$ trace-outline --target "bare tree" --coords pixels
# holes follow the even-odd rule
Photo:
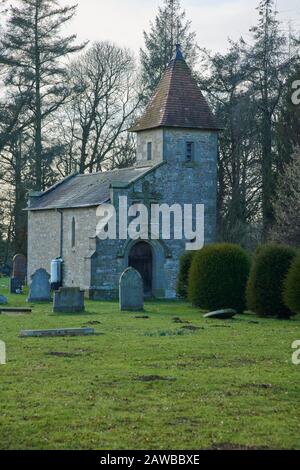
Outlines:
[[[276,194],[273,204],[275,219],[275,223],[270,234],[270,238],[275,241],[297,246],[300,246],[300,150],[298,150],[290,163],[286,165],[284,173],[280,177]]]
[[[72,103],[64,111],[64,115],[60,117],[61,141],[65,143],[66,154],[62,161],[58,163],[59,171],[65,173],[76,165],[80,173],[97,171],[101,171],[108,167],[124,164],[124,159],[131,161],[133,153],[132,139],[128,138],[127,131],[138,108],[141,100],[141,93],[139,93],[139,81],[135,69],[135,64],[132,54],[126,49],[120,48],[108,42],[95,43],[92,48],[70,66],[69,80],[74,91]]]

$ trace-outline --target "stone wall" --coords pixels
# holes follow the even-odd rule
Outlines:
[[[28,279],[37,269],[44,268],[49,274],[51,269],[51,261],[61,255],[61,220],[63,220],[63,237],[62,256],[64,261],[63,270],[63,285],[70,287],[79,287],[83,289],[89,289],[90,285],[91,271],[91,257],[94,253],[95,249],[95,245],[89,239],[95,237],[96,229],[96,208],[86,208],[84,209],[69,209],[63,210],[63,216],[61,219],[61,213],[55,210],[39,211],[33,211],[28,213]],[[75,222],[75,244],[73,248],[72,244],[72,221],[74,216]]]
[[[137,136],[137,165],[155,165],[163,160],[163,152],[164,134],[164,130],[160,129],[150,130],[139,132]],[[147,160],[147,145],[150,141],[152,144],[152,160],[150,161]]]
[[[52,259],[54,259],[60,255],[60,222],[61,216],[58,212],[53,210],[49,211],[46,211],[28,212],[28,282],[31,283],[31,277],[38,269],[43,268],[50,274],[51,265],[50,264]]]

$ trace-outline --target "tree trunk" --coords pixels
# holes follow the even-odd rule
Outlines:
[[[262,161],[262,205],[263,219],[264,237],[266,237],[269,229],[273,221],[272,198],[273,193],[272,190],[272,139],[271,131],[272,133],[272,125],[271,118],[268,113],[265,113],[264,120],[264,134],[263,138]]]
[[[37,1],[35,5],[35,72],[35,174],[36,179],[35,186],[36,190],[40,192],[43,188],[42,173],[42,122],[41,99],[41,78],[40,74],[41,72],[40,55],[38,33],[38,23],[39,19],[38,16],[39,10]]]
[[[26,215],[23,210],[26,206],[26,194],[22,180],[22,154],[21,137],[14,147],[15,171],[15,185],[14,189],[15,193],[15,198],[13,210],[14,220],[14,245],[15,253],[21,253],[26,255],[27,251],[26,241],[27,239],[27,232]]]

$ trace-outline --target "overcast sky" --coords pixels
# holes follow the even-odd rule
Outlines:
[[[120,45],[129,47],[137,53],[143,44],[143,37],[142,32],[149,29],[149,22],[155,18],[158,5],[162,4],[163,0],[74,0],[61,0],[62,4],[78,3],[78,9],[77,16],[69,27],[70,31],[77,33],[80,39],[99,40],[110,40]],[[217,51],[225,51],[227,38],[237,39],[242,35],[247,39],[250,26],[256,23],[258,0],[181,0],[182,6],[186,10],[188,18],[192,20],[192,26],[197,35],[199,45]],[[300,30],[300,0],[277,0],[277,8],[287,30],[289,19],[294,29]]]

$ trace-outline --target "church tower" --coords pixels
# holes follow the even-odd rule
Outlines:
[[[219,128],[213,115],[200,89],[183,57],[179,45],[177,45],[175,55],[166,70],[151,100],[144,113],[130,130],[137,133],[137,165],[142,166],[155,165],[163,161],[172,162],[178,155],[173,154],[167,144],[170,130],[176,130],[182,145],[180,150],[182,163],[191,164],[201,162],[201,155],[203,150],[200,135],[210,133],[216,141]],[[190,138],[189,131],[193,131],[194,136],[199,136],[196,140]]]
[[[164,178],[164,185],[169,196],[169,204],[205,204],[205,244],[216,242],[217,184],[218,133],[220,129],[212,112],[189,68],[181,52],[179,44],[177,45],[175,55],[168,66],[151,100],[144,113],[130,130],[137,133],[137,167],[154,167],[160,164],[164,164],[162,171]]]

